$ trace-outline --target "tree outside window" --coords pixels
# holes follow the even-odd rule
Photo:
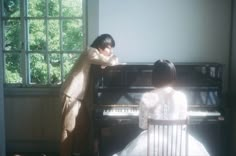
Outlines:
[[[2,15],[1,19],[3,24],[3,35],[2,37],[3,41],[2,50],[4,57],[4,70],[5,84],[9,85],[30,86],[56,86],[62,82],[70,70],[73,64],[80,54],[86,45],[85,14],[85,0],[1,0],[2,5]]]

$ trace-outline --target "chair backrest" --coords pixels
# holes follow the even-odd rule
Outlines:
[[[164,120],[148,119],[148,129],[147,134],[148,132],[147,145],[147,155],[150,156],[188,156],[188,125],[188,119],[180,120]]]

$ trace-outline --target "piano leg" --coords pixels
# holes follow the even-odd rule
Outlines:
[[[94,141],[94,148],[93,146],[94,151],[93,149],[94,153],[93,151],[93,156],[99,156],[99,142],[97,137]]]

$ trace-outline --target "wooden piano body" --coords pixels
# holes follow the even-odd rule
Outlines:
[[[102,69],[97,66],[92,67],[94,82],[93,88],[94,93],[93,100],[94,110],[93,119],[94,117],[95,136],[99,141],[99,149],[100,155],[105,156],[120,150],[133,138],[140,132],[138,125],[138,109],[139,101],[143,93],[153,89],[152,82],[152,63],[132,63],[128,64],[109,67]],[[187,95],[188,105],[188,111],[190,119],[190,133],[202,142],[206,147],[209,153],[213,156],[220,156],[224,154],[223,152],[224,138],[220,137],[223,135],[225,127],[225,116],[224,109],[225,107],[222,96],[223,74],[223,65],[216,63],[175,63],[177,71],[177,79],[175,84],[175,88],[182,91]],[[109,151],[106,149],[112,149]]]

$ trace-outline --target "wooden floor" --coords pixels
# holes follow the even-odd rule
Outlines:
[[[36,152],[38,153],[35,152],[33,153],[7,153],[7,155],[5,156],[59,156],[59,153],[45,153],[41,152],[43,153]],[[86,155],[72,154],[72,156],[94,156],[94,155]],[[96,153],[95,156],[98,156],[96,155]]]
[[[207,149],[211,156],[230,156],[228,148],[229,148],[227,140],[228,136],[224,133],[221,133],[221,128],[219,129],[220,124],[213,124],[213,123],[209,125],[207,124],[196,125],[198,124],[191,125],[189,129],[192,136],[196,138],[201,142],[202,142]],[[137,127],[137,125],[121,125],[119,126],[115,126],[111,128],[106,128],[102,130],[100,136],[101,134],[102,139],[100,142],[100,155],[103,156],[110,156],[115,153],[119,152],[121,150],[132,140],[142,132]],[[7,153],[7,155],[5,156],[59,156],[59,154],[57,153],[45,153],[41,152],[43,153]],[[223,139],[222,137],[221,135],[223,135]]]
[[[59,156],[59,154],[57,153],[7,153],[7,155],[5,156]]]

